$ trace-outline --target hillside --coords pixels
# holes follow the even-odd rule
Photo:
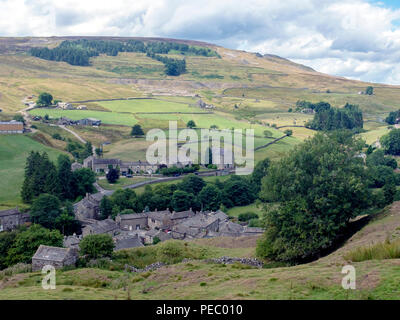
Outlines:
[[[135,275],[122,272],[91,268],[60,271],[57,276],[57,290],[42,290],[40,285],[41,273],[25,273],[7,276],[0,280],[0,299],[74,299],[340,299],[397,299],[400,294],[398,283],[400,279],[400,259],[376,260],[357,262],[346,261],[342,256],[357,247],[382,242],[388,237],[399,239],[400,217],[399,202],[395,202],[387,211],[380,214],[370,223],[352,237],[337,251],[326,257],[312,263],[291,267],[272,267],[265,269],[255,269],[241,264],[223,265],[196,260],[175,264],[151,271]],[[202,256],[209,258],[222,256],[241,257],[250,257],[254,256],[255,238],[220,238],[195,240],[188,243],[193,253],[201,248]],[[341,283],[343,276],[341,272],[343,266],[350,263],[356,268],[356,290],[342,290]]]
[[[15,111],[20,109],[22,99],[29,95],[45,91],[52,92],[56,98],[66,101],[73,101],[97,99],[139,97],[147,94],[181,96],[199,94],[207,98],[225,111],[232,111],[233,104],[240,102],[242,106],[259,113],[277,111],[286,112],[289,106],[299,99],[306,99],[314,101],[325,100],[337,106],[349,102],[358,104],[366,111],[375,113],[389,111],[399,107],[400,86],[374,85],[375,95],[371,97],[358,95],[368,84],[339,77],[335,77],[319,73],[309,68],[279,57],[232,50],[209,44],[190,41],[150,38],[131,38],[146,41],[176,41],[193,45],[206,46],[217,51],[222,59],[197,56],[186,56],[187,64],[187,72],[178,77],[164,75],[162,71],[163,67],[161,63],[151,59],[142,53],[123,52],[115,56],[100,55],[91,59],[91,66],[86,67],[72,66],[63,62],[48,61],[28,56],[27,51],[32,47],[55,47],[65,39],[72,40],[80,37],[54,38],[0,38],[0,50],[2,62],[0,69],[0,107],[7,111]],[[89,39],[123,40],[127,38],[94,37]]]

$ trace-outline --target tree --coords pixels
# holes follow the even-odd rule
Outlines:
[[[178,184],[178,189],[189,193],[198,194],[202,189],[205,185],[205,181],[200,177],[197,176],[193,174],[189,174],[189,175],[182,179],[181,183]]]
[[[71,162],[70,158],[66,155],[60,155],[57,160],[57,165],[58,185],[59,195],[61,199],[73,199],[75,198],[74,194],[73,185],[74,180],[73,175],[71,168]]]
[[[226,207],[241,206],[247,205],[253,202],[255,198],[256,194],[255,194],[254,190],[247,179],[240,176],[232,176],[224,183],[223,196],[223,203]]]
[[[9,231],[1,232],[0,235],[0,270],[7,268],[9,265],[7,262],[7,258],[8,252],[13,245],[18,231],[14,230],[15,231]]]
[[[279,204],[267,208],[265,219],[266,232],[257,247],[257,256],[279,261],[292,262],[308,261],[319,254],[324,249],[330,247],[341,231],[348,223],[350,219],[355,217],[370,205],[370,193],[366,171],[362,160],[357,157],[364,145],[363,141],[354,137],[351,133],[342,131],[328,134],[317,134],[311,139],[298,146],[289,154],[269,167],[267,175],[262,180],[262,189],[259,197],[265,202],[279,202]]]
[[[265,159],[257,163],[250,178],[251,184],[255,189],[256,193],[260,192],[261,186],[261,181],[263,177],[267,175],[267,171],[270,165],[270,161],[267,157]]]
[[[389,133],[381,137],[380,141],[384,150],[386,154],[395,155],[400,155],[400,129],[391,129]]]
[[[31,208],[30,214],[31,218],[34,223],[39,224],[47,228],[54,229],[56,226],[56,222],[57,218],[61,215],[61,205],[59,200],[56,196],[48,194],[41,194],[37,199],[33,201]]]
[[[78,196],[85,196],[87,192],[88,193],[92,193],[96,190],[95,189],[93,185],[96,181],[96,177],[94,172],[91,169],[87,168],[76,169],[73,173],[72,171],[73,179],[73,189],[74,199]]]
[[[106,175],[107,181],[110,183],[115,183],[119,178],[119,170],[112,168],[111,168]]]
[[[112,211],[113,205],[112,201],[106,196],[104,196],[101,201],[100,204],[100,219],[102,220],[106,219],[110,216],[112,215]]]
[[[61,233],[57,230],[49,230],[39,225],[35,224],[28,229],[24,231],[17,234],[12,248],[8,250],[7,261],[8,265],[12,265],[21,262],[26,263],[30,263],[33,255],[37,250],[40,245],[46,245],[51,246],[62,247],[63,243],[63,237]]]
[[[16,114],[15,116],[14,114],[13,120],[20,122],[22,122],[25,126],[25,121],[24,117],[20,114]]]
[[[191,128],[191,129],[196,127],[196,125],[194,121],[192,120],[190,120],[188,121],[186,126],[188,127],[186,128]]]
[[[366,89],[365,94],[368,95],[373,95],[373,92],[374,90],[372,86],[368,86]]]
[[[39,152],[34,152],[32,151],[27,158],[26,162],[25,171],[25,175],[23,184],[21,190],[21,194],[22,200],[26,203],[31,203],[34,198],[43,193],[48,193],[53,195],[58,194],[58,188],[59,186],[57,172],[56,168],[52,162],[48,158],[47,153],[40,154]]]
[[[269,130],[264,130],[264,132],[263,133],[265,138],[269,138],[273,136],[271,131]]]
[[[112,238],[110,234],[97,234],[95,235],[89,235],[83,238],[83,239],[79,244],[80,250],[80,254],[88,259],[95,259],[103,257],[111,257],[115,245]]]
[[[58,230],[60,230],[61,233],[65,235],[70,235],[77,232],[80,228],[80,224],[79,221],[75,220],[75,218],[73,206],[71,202],[67,201],[66,201],[64,209],[61,214],[62,215],[58,216],[55,220],[55,225]]]
[[[243,213],[240,213],[238,216],[238,220],[244,222],[250,221],[250,220],[254,219],[258,219],[258,215],[256,213],[252,212],[247,212]]]
[[[139,136],[143,136],[144,134],[144,132],[142,128],[139,124],[135,124],[132,128],[131,133],[131,135],[136,137]]]
[[[209,184],[203,188],[199,194],[199,199],[202,205],[203,210],[210,210],[215,211],[219,209],[221,204],[221,196],[222,198],[221,192],[215,185]]]
[[[173,194],[171,201],[172,208],[177,212],[188,210],[193,206],[194,199],[194,195],[190,193],[180,190],[176,190]]]
[[[286,136],[291,136],[293,133],[293,131],[289,129],[286,129],[284,132]]]
[[[372,166],[377,166],[382,165],[390,167],[393,169],[397,169],[397,163],[395,159],[391,157],[385,157],[384,150],[380,149],[378,149],[369,154],[366,159],[366,164],[371,167]]]
[[[37,105],[41,107],[46,107],[51,105],[52,104],[53,96],[50,94],[46,92],[41,92],[36,102]]]
[[[98,157],[102,156],[103,152],[103,151],[101,147],[98,148],[97,149],[96,147],[95,152]]]

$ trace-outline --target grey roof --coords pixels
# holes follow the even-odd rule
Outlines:
[[[138,236],[134,236],[136,237],[127,238],[119,240],[116,241],[115,251],[116,250],[127,249],[137,247],[143,247],[143,245]]]
[[[19,210],[16,208],[14,208],[12,209],[0,211],[0,217],[3,216],[16,215],[21,214]]]
[[[146,218],[148,217],[148,213],[134,213],[130,214],[127,214],[119,215],[120,219],[123,220],[128,220],[142,218]]]
[[[219,210],[214,213],[212,213],[212,216],[217,218],[221,221],[224,221],[228,219],[230,217],[222,211],[220,210]]]
[[[171,218],[168,216],[171,214],[169,210],[165,210],[163,211],[159,211],[149,212],[147,213],[148,217],[153,219],[156,220],[163,220],[167,218]]]
[[[195,213],[191,210],[187,210],[189,211],[175,212],[173,212],[171,216],[171,220],[180,219],[190,217]]]
[[[218,220],[218,219],[214,217],[210,217],[204,214],[200,213],[199,213],[194,216],[183,221],[179,224],[192,228],[205,228],[211,224]]]
[[[117,165],[121,163],[122,162],[118,159],[114,159],[100,158],[93,158],[93,164],[111,164],[109,165],[113,164]]]
[[[118,226],[114,220],[110,219],[106,219],[104,220],[100,220],[86,226],[85,228],[91,228],[95,234],[100,234],[109,232],[118,229]]]
[[[224,221],[226,222],[221,222],[219,226],[219,232],[232,233],[239,233],[243,232],[244,228],[244,227],[236,223],[230,222],[232,221]]]
[[[53,261],[57,261],[61,262],[68,256],[70,252],[70,248],[64,248],[41,245],[40,245],[38,249],[32,258],[33,259],[48,260]]]
[[[17,121],[14,120],[10,121],[0,121],[0,124],[7,124],[5,125],[10,124],[21,124],[21,125],[24,123]]]

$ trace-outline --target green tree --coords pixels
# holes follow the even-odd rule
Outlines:
[[[240,176],[232,176],[224,183],[223,196],[223,203],[226,207],[241,206],[247,205],[251,203],[255,200],[256,195],[252,187],[247,179]]]
[[[37,199],[33,201],[31,208],[30,215],[33,222],[41,225],[47,228],[53,229],[56,227],[56,223],[57,219],[62,213],[61,208],[61,204],[59,200],[56,196],[48,194],[41,194]]]
[[[271,131],[269,130],[265,130],[263,131],[264,137],[268,138],[273,136]]]
[[[189,193],[197,194],[202,190],[205,185],[205,181],[200,177],[197,176],[193,174],[189,174],[189,175],[182,179],[181,183],[178,184],[178,189]]]
[[[81,196],[85,196],[86,193],[92,193],[96,190],[95,189],[93,185],[96,181],[96,177],[94,172],[91,169],[87,168],[76,169],[73,173],[72,171],[73,179],[73,191],[74,197]]]
[[[15,241],[15,239],[17,235],[17,231],[15,230],[13,231],[9,231],[1,232],[0,235],[0,270],[7,268],[9,265],[7,261],[7,258],[8,252],[13,245]]]
[[[393,129],[389,131],[389,133],[381,137],[380,141],[384,150],[386,154],[395,155],[400,155],[400,129]]]
[[[173,194],[171,201],[172,208],[177,212],[188,210],[193,207],[194,199],[194,195],[190,193],[180,190],[176,190]]]
[[[110,216],[112,215],[112,211],[113,205],[112,201],[106,196],[104,196],[101,201],[100,204],[100,219],[102,220],[106,219]]]
[[[80,250],[80,254],[88,259],[95,259],[103,257],[111,257],[115,245],[112,238],[110,234],[97,234],[95,235],[89,235],[83,238],[83,239],[79,244]]]
[[[287,129],[284,131],[285,135],[290,136],[293,134],[293,131],[289,129]]]
[[[205,210],[210,210],[215,211],[219,209],[221,204],[221,196],[222,198],[221,192],[215,185],[209,184],[203,188],[199,194],[199,199],[202,205],[204,211]]]
[[[131,133],[131,135],[136,137],[137,136],[143,136],[144,134],[144,132],[142,128],[139,124],[135,124],[132,128]]]
[[[264,176],[266,176],[268,168],[269,168],[270,164],[270,160],[266,157],[265,159],[257,163],[254,169],[250,179],[252,185],[257,193],[260,191],[261,187],[261,181]]]
[[[73,188],[73,184],[74,180],[73,173],[71,169],[71,162],[70,158],[66,155],[60,155],[57,160],[57,164],[58,186],[59,194],[61,199],[73,199],[75,194]]]
[[[15,116],[14,114],[13,120],[20,122],[23,122],[21,123],[25,124],[25,120],[23,116],[20,114],[16,114]]]
[[[37,105],[41,107],[46,107],[51,105],[52,104],[53,96],[50,94],[46,92],[41,92],[36,102]]]
[[[365,93],[368,95],[373,95],[374,88],[372,86],[368,86],[366,89]]]
[[[196,125],[194,121],[192,120],[190,120],[188,121],[186,126],[188,127],[186,128],[191,128],[191,129],[196,127]]]
[[[367,174],[361,159],[357,157],[364,145],[363,141],[355,137],[349,132],[335,132],[328,134],[317,134],[292,150],[291,153],[269,167],[267,176],[262,180],[261,200],[268,202],[279,202],[279,205],[269,207],[266,213],[265,220],[266,232],[257,247],[257,255],[261,257],[280,261],[293,262],[306,261],[317,256],[322,249],[328,248],[351,219],[359,214],[370,205],[370,192],[368,186]]]
[[[119,170],[112,168],[111,168],[106,175],[106,178],[109,183],[115,183],[119,178]]]
[[[21,262],[26,263],[30,263],[33,255],[37,250],[40,245],[46,245],[51,246],[62,247],[63,243],[63,237],[61,233],[57,230],[49,230],[39,225],[35,224],[28,229],[24,231],[17,234],[13,246],[8,250],[7,261],[8,265],[12,265]]]

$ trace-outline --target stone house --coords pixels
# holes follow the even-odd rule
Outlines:
[[[87,106],[85,105],[80,105],[76,108],[79,110],[87,110]]]
[[[211,216],[201,212],[194,215],[193,217],[185,219],[183,221],[172,227],[172,238],[176,239],[195,238],[201,238],[206,236],[210,232],[217,232],[219,228],[219,218]]]
[[[71,248],[63,248],[41,245],[40,245],[38,249],[32,258],[32,271],[40,271],[45,265],[50,265],[56,268],[61,268],[65,266],[73,265],[76,263],[78,256],[78,250]]]
[[[69,236],[64,236],[63,245],[66,248],[74,248],[78,249],[79,248],[79,244],[83,237],[81,236],[83,235],[77,235],[74,233],[73,235]]]
[[[75,162],[71,164],[71,170],[74,171],[78,170],[79,169],[83,168],[82,164],[78,163],[79,162]]]
[[[97,173],[107,173],[111,168],[120,170],[121,175],[133,174],[137,174],[144,173],[151,174],[156,172],[158,168],[158,165],[153,165],[147,162],[142,161],[130,162],[125,162],[118,159],[113,159],[97,158],[93,156],[90,156],[83,161],[83,167],[89,168],[93,171]]]
[[[73,105],[67,102],[58,102],[57,104],[57,108],[65,110],[72,110],[75,108],[72,106]]]
[[[100,212],[100,203],[103,196],[100,192],[96,194],[86,194],[85,198],[78,202],[79,203],[74,204],[74,210],[75,216],[77,220],[96,219],[98,219]]]
[[[84,237],[88,235],[101,234],[109,234],[113,236],[119,233],[120,229],[118,225],[114,220],[110,219],[106,219],[104,220],[89,220],[91,221],[86,220],[85,225],[82,229],[82,236]]]
[[[24,131],[24,124],[21,122],[17,122],[19,121],[11,120],[13,121],[4,122],[0,122],[0,134],[8,134],[23,133]]]
[[[114,251],[133,248],[139,247],[143,247],[144,246],[139,236],[137,235],[129,237],[114,237],[115,245]]]
[[[29,222],[30,218],[29,214],[22,214],[18,209],[18,208],[8,210],[0,211],[0,232],[3,231],[10,231],[15,229],[19,226],[27,222]]]
[[[163,211],[156,211],[147,213],[148,217],[148,227],[151,229],[162,229],[167,227],[171,225],[171,221],[170,220],[171,214],[169,210],[165,210]]]
[[[116,222],[121,230],[127,231],[131,231],[135,230],[144,229],[148,228],[148,214],[146,213],[132,213],[134,214],[117,215],[115,219]]]
[[[99,126],[101,125],[101,120],[94,118],[87,118],[79,120],[77,122],[78,125]]]

